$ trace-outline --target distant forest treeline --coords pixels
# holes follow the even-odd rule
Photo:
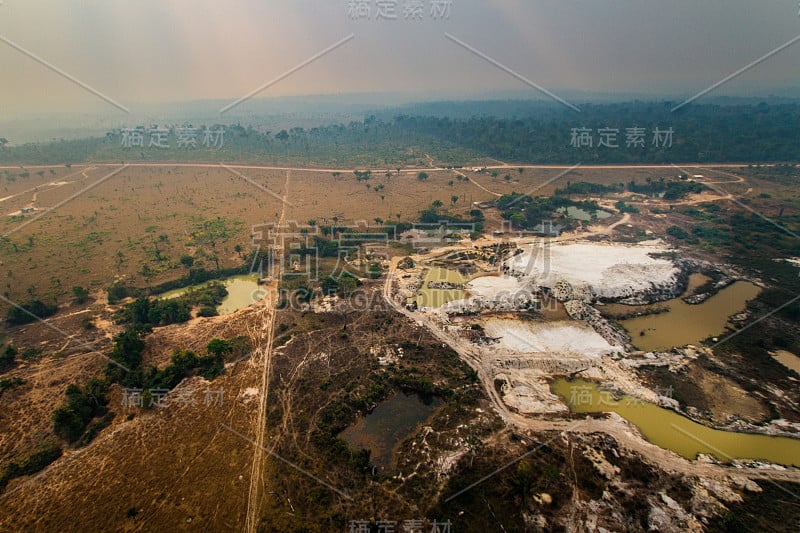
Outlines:
[[[441,165],[471,165],[495,158],[509,163],[606,164],[705,162],[791,162],[800,160],[800,104],[690,105],[672,113],[673,103],[632,103],[625,104],[583,105],[579,113],[562,106],[486,103],[487,111],[514,110],[515,114],[479,115],[480,103],[474,103],[475,114],[469,117],[453,118],[439,114],[397,114],[386,111],[352,123],[264,132],[257,125],[225,125],[224,145],[220,148],[205,148],[198,139],[198,148],[177,148],[175,125],[170,125],[169,148],[145,147],[126,148],[121,145],[122,131],[111,131],[104,137],[14,146],[12,141],[0,149],[0,164],[63,164],[96,161],[175,161],[246,162],[273,164],[321,165],[343,168],[365,167],[392,168],[407,165],[427,165],[426,153]],[[575,147],[572,142],[574,128],[586,128],[592,137],[592,146]],[[671,146],[653,145],[655,129],[662,131],[673,130]],[[641,128],[645,135],[638,145],[625,146],[628,128]],[[614,148],[602,146],[600,129],[617,130]],[[199,128],[220,126],[194,124]],[[144,125],[130,123],[131,128]]]

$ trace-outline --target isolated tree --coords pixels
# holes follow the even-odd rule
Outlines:
[[[122,251],[118,251],[115,256],[116,258],[116,267],[118,271],[121,267],[124,261],[125,257],[123,252]]]
[[[343,331],[346,331],[348,324],[348,320],[351,307],[350,297],[354,293],[358,286],[358,280],[352,275],[348,273],[343,274],[338,281],[338,291],[340,299],[336,306],[336,308],[343,320]]]
[[[74,302],[77,304],[81,304],[85,303],[88,299],[89,295],[89,289],[79,286],[74,286],[72,289],[74,297]]]
[[[213,355],[218,358],[222,358],[226,354],[233,352],[233,347],[229,341],[223,339],[215,338],[210,341],[207,346],[208,353]]]
[[[433,205],[431,206],[438,209],[438,208],[442,207],[443,203],[439,200],[434,200],[431,205]]]
[[[454,207],[459,198],[459,196],[457,195],[452,195],[451,198],[451,202]]]
[[[419,181],[425,181],[428,179],[429,175],[425,172],[420,172],[417,177]]]
[[[0,138],[0,148],[1,148],[5,147],[8,143],[9,141],[5,138]]]
[[[16,356],[18,355],[18,351],[13,345],[9,344],[0,354],[0,372],[7,370],[14,366]]]

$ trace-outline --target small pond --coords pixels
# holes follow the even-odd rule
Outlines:
[[[369,414],[359,420],[339,434],[339,437],[348,443],[354,449],[362,448],[371,451],[371,463],[382,470],[390,470],[394,449],[421,424],[430,418],[442,403],[441,399],[434,397],[422,397],[413,393],[408,394],[400,392],[380,404]]]

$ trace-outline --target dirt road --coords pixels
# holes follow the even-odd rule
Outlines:
[[[278,286],[279,272],[272,272],[272,282],[266,288],[268,301],[261,312],[257,316],[257,320],[251,332],[251,340],[256,349],[253,361],[261,365],[261,375],[259,391],[259,402],[257,414],[253,422],[254,426],[254,452],[252,464],[248,497],[248,505],[245,523],[245,532],[257,533],[260,515],[260,507],[264,486],[264,461],[265,453],[267,400],[269,394],[275,325],[275,318],[278,301]],[[290,171],[286,171],[286,176],[283,189],[282,207],[278,225],[284,225],[290,180]],[[280,258],[275,263],[275,268],[279,268]]]
[[[233,164],[225,166],[238,169],[290,171],[333,172],[345,172],[352,169],[338,168],[270,166]],[[162,162],[145,162],[143,163],[127,163],[131,167],[178,167],[201,168],[219,168],[221,164],[197,163]],[[609,169],[613,170],[626,169],[670,169],[677,170],[675,166],[667,164],[668,165],[581,165],[580,169],[592,169],[596,170]],[[565,170],[571,168],[575,165],[508,165],[502,165],[483,167],[489,169],[542,169]],[[712,170],[718,168],[742,168],[747,163],[733,164],[681,164],[680,168],[708,169]],[[0,169],[40,169],[61,168],[65,165],[13,165],[9,166],[0,166]],[[442,167],[432,168],[413,168],[401,169],[400,173],[416,174],[423,170],[442,171],[455,170]],[[119,167],[120,163],[94,163],[90,164],[73,164],[71,168],[100,167]],[[391,169],[371,169],[373,173],[384,173],[390,171],[396,172],[397,168]]]

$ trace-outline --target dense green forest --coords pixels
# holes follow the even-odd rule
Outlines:
[[[15,146],[12,139],[0,151],[0,164],[66,164],[93,161],[235,161],[273,164],[326,165],[347,168],[368,166],[393,168],[404,165],[427,165],[426,153],[442,165],[470,165],[490,158],[512,163],[577,163],[768,162],[800,160],[800,104],[788,104],[691,105],[672,113],[673,102],[582,105],[580,113],[554,104],[515,102],[487,102],[458,107],[459,104],[402,108],[370,115],[360,121],[309,128],[298,127],[277,131],[262,131],[258,124],[192,125],[198,134],[194,144],[178,146],[179,132],[188,125],[158,125],[167,130],[163,148],[151,145],[150,125],[130,124],[127,129],[143,133],[142,146],[123,147],[124,130],[109,131],[105,137]],[[203,143],[205,129],[214,130],[224,129],[224,135],[213,143]],[[454,111],[451,118],[431,110]],[[480,108],[496,114],[481,115]],[[576,142],[578,132],[582,132],[581,142]]]

